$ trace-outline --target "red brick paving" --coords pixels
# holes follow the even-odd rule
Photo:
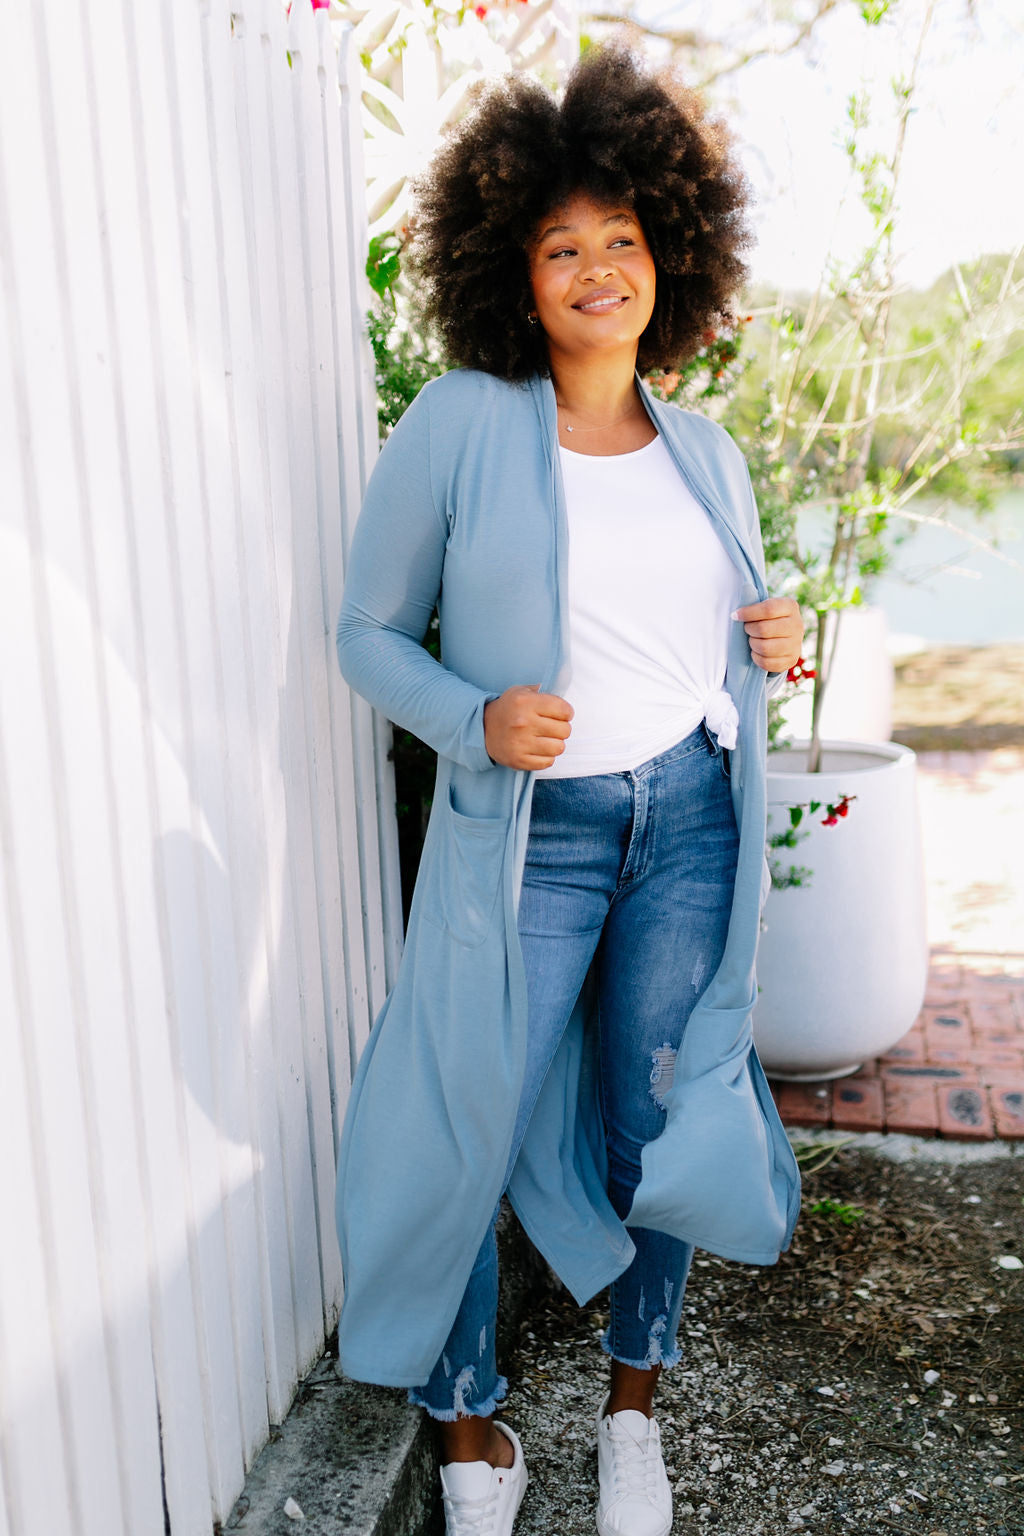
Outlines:
[[[858,1074],[857,1080],[844,1079],[834,1084],[831,1099],[832,1124],[843,1129],[864,1130],[875,1130],[883,1119],[883,1081],[877,1077],[865,1077]]]
[[[1002,1139],[1024,1139],[1024,1091],[1020,1086],[995,1084],[988,1089],[993,1108],[996,1135]]]
[[[876,1126],[871,1129],[930,1136],[935,1135],[938,1124],[938,1113],[936,1089],[932,1082],[890,1080],[886,1082],[884,1123]]]
[[[968,1140],[1024,1140],[1024,958],[990,957],[938,952],[933,954],[925,1005],[911,1030],[885,1056],[864,1064],[856,1074],[826,1082],[794,1084],[772,1081],[772,1090],[785,1124],[865,1131],[889,1131]]]
[[[777,1083],[773,1087],[783,1121],[809,1126],[828,1126],[831,1122],[831,1084]]]
[[[964,1139],[990,1140],[994,1138],[994,1123],[987,1092],[976,1080],[941,1085],[938,1090],[938,1111],[940,1132],[943,1136]]]

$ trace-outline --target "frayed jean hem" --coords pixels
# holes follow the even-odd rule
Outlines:
[[[451,1423],[463,1418],[476,1416],[489,1417],[505,1399],[508,1392],[507,1378],[498,1377],[494,1393],[480,1404],[454,1406],[449,1409],[440,1409],[427,1402],[421,1391],[411,1387],[408,1392],[408,1401],[413,1405],[423,1408],[432,1419],[438,1422]]]
[[[662,1351],[659,1337],[652,1336],[647,1358],[641,1359],[625,1358],[613,1350],[609,1342],[610,1329],[601,1336],[600,1342],[602,1350],[614,1361],[636,1370],[649,1370],[659,1365],[664,1369],[671,1369],[679,1363],[682,1357],[682,1349],[678,1347],[670,1351]]]

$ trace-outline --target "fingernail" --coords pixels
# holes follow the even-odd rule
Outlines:
[[[737,611],[732,612],[730,616],[732,620],[739,620],[739,610],[735,610]]]

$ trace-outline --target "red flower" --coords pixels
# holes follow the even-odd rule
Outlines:
[[[857,797],[846,794],[842,794],[836,803],[827,805],[827,814],[822,823],[826,826],[834,826],[838,824],[839,818],[844,818],[848,815],[850,803]]]
[[[475,16],[483,20],[487,15],[488,7],[479,3],[474,9]]]
[[[801,655],[793,666],[787,671],[787,682],[798,683],[805,680],[813,680],[816,676],[816,670],[806,666],[804,659]]]

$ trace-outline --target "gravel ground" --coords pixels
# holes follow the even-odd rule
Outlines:
[[[697,1254],[683,1315],[684,1361],[661,1385],[658,1410],[675,1501],[674,1536],[758,1536],[793,1531],[919,1536],[1024,1536],[1024,1270],[998,1262],[1024,1257],[1024,1157],[1011,1156],[951,1165],[918,1158],[898,1163],[852,1144],[827,1152],[809,1142],[799,1149],[805,1168],[804,1210],[793,1246],[775,1269],[757,1270]],[[506,1417],[522,1434],[532,1481],[516,1526],[516,1536],[591,1536],[596,1483],[593,1420],[605,1388],[606,1364],[596,1339],[607,1320],[603,1300],[581,1311],[562,1293],[537,1306],[508,1369],[511,1390]]]

